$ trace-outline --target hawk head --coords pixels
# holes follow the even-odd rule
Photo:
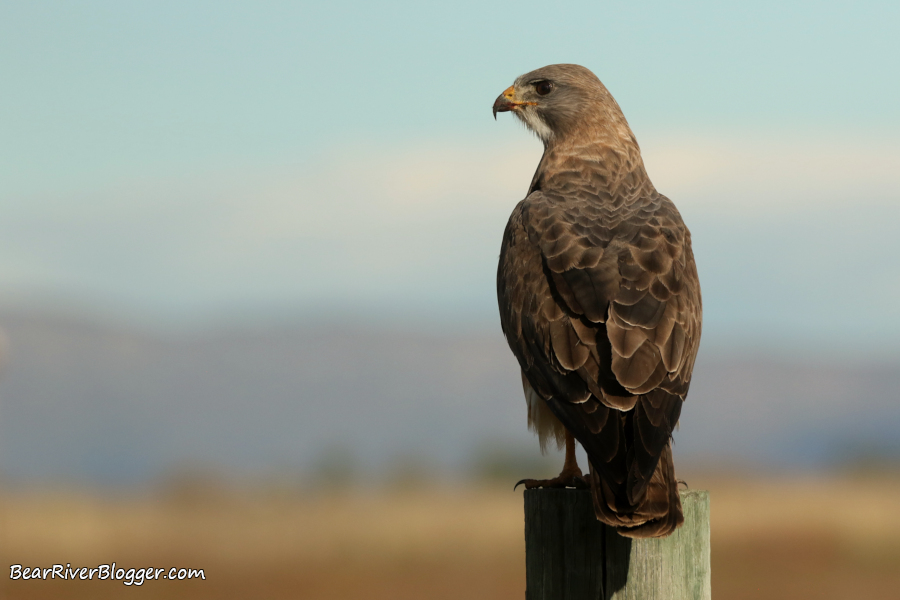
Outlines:
[[[599,79],[587,68],[573,64],[557,64],[543,67],[521,76],[497,98],[493,105],[493,113],[511,111],[547,145],[553,140],[585,136],[596,138],[621,138],[633,140],[633,136],[617,103]]]

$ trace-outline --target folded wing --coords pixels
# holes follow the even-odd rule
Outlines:
[[[539,191],[531,193],[514,211],[504,237],[498,280],[502,323],[509,342],[533,388],[547,401],[552,411],[583,445],[605,489],[601,491],[612,519],[644,510],[637,518],[654,518],[647,491],[677,421],[689,384],[700,335],[701,302],[696,270],[690,247],[690,235],[671,201],[652,190],[616,201],[597,203],[575,193],[559,196]]]

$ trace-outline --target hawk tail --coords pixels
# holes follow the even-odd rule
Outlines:
[[[591,484],[594,508],[598,520],[615,528],[620,535],[633,538],[651,538],[668,536],[684,522],[684,518],[675,476],[670,443],[665,445],[655,470],[647,486],[643,499],[635,506],[624,506],[608,483],[591,466]]]

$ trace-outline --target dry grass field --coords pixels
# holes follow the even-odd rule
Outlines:
[[[388,492],[299,494],[286,492],[206,493],[106,497],[70,492],[8,493],[0,497],[0,556],[4,565],[47,566],[61,562],[80,567],[115,562],[122,567],[203,568],[206,580],[176,581],[159,580],[129,587],[118,581],[10,580],[7,573],[0,580],[0,597],[10,600],[86,598],[297,598],[327,600],[347,598],[386,599],[522,599],[524,590],[524,553],[521,493],[503,489],[450,489],[428,488]],[[773,599],[900,599],[900,479],[833,477],[811,478],[774,477],[738,479],[691,477],[692,486],[711,490],[713,594],[716,600]]]

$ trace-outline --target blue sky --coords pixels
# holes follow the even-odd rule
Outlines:
[[[493,272],[505,218],[524,192],[540,153],[540,144],[509,118],[492,121],[490,103],[518,74],[553,62],[579,62],[594,70],[616,96],[637,135],[656,186],[675,200],[693,231],[704,291],[707,340],[749,342],[775,334],[786,340],[873,351],[898,347],[900,265],[900,78],[895,76],[900,55],[900,6],[897,2],[615,3],[299,3],[162,2],[2,3],[0,13],[0,299],[5,306],[47,304],[160,326],[182,327],[227,320],[345,318],[446,327],[496,325]]]

